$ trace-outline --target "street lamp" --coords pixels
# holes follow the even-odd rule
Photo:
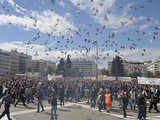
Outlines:
[[[96,43],[96,80],[98,80],[98,57],[99,53],[98,48],[98,40]]]
[[[29,65],[28,60],[29,60],[28,53],[28,46],[26,42],[25,44],[26,49],[26,53],[25,57],[26,55],[25,62],[25,68],[26,80],[28,79],[28,63]]]

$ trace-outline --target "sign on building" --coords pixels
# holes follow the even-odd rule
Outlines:
[[[152,85],[160,85],[160,78],[148,78],[142,77],[138,77],[138,84]]]

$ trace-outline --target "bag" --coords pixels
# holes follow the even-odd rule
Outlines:
[[[102,103],[102,95],[99,95],[97,99],[97,103],[100,104]]]
[[[0,104],[0,108],[1,110],[2,103],[1,101]]]

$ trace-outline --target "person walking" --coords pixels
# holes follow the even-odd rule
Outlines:
[[[27,107],[25,103],[26,100],[25,95],[25,88],[22,86],[20,90],[19,97],[16,103],[15,104],[15,108],[20,101],[22,102],[24,107]]]
[[[6,115],[7,115],[8,120],[12,120],[10,116],[10,106],[12,103],[12,98],[10,94],[8,93],[7,92],[5,97],[4,97],[0,106],[0,108],[3,103],[4,105],[4,110],[0,116],[0,119]]]
[[[91,92],[91,101],[90,99],[91,108],[95,108],[96,106],[96,100],[97,96],[96,89],[94,87]]]
[[[105,96],[106,110],[107,112],[111,112],[110,111],[112,107],[112,97],[109,90],[107,88]]]
[[[54,88],[52,88],[52,92],[49,99],[49,103],[51,104],[51,119],[49,120],[57,120],[57,100],[56,93]]]
[[[97,101],[97,103],[99,112],[101,112],[101,111],[103,107],[102,95],[102,91],[101,88],[98,94]]]
[[[158,99],[158,95],[156,91],[155,89],[154,93],[153,91],[151,95],[151,100],[149,110],[149,112],[150,114],[153,107],[154,105],[154,109],[158,112],[159,112],[157,105],[158,101],[159,97]]]
[[[64,96],[65,92],[64,94],[65,90],[64,92],[64,86],[60,85],[59,91],[59,95],[60,105],[61,107],[64,106]]]
[[[126,111],[128,103],[128,98],[126,90],[123,91],[122,99],[122,103],[123,105],[122,106],[124,119],[125,118],[127,117]]]
[[[141,91],[139,91],[137,99],[138,111],[138,118],[137,116],[138,120],[142,120],[143,117],[144,119],[145,120],[146,120],[146,116],[145,112],[146,104],[145,97],[143,96]]]
[[[37,97],[38,101],[37,108],[37,113],[41,112],[40,111],[40,105],[42,109],[42,113],[44,111],[43,102],[42,104],[43,98],[43,92],[41,86],[37,89]]]

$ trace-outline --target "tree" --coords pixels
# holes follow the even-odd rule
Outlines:
[[[134,66],[133,71],[130,75],[129,73],[129,76],[134,78],[141,77],[143,74],[141,70],[142,69],[140,69],[136,67],[135,68]]]
[[[160,78],[160,72],[159,71],[155,72],[155,73],[154,77],[159,78]]]
[[[145,77],[153,78],[154,76],[152,72],[148,71],[146,72],[145,73]]]
[[[135,78],[143,76],[142,75],[142,73],[140,72],[134,71],[134,72],[129,75],[129,76]]]
[[[56,72],[56,69],[50,66],[48,66],[47,72],[50,74],[52,74]]]
[[[32,69],[29,67],[28,66],[26,71],[28,72],[32,72]]]
[[[124,74],[123,65],[123,61],[121,57],[117,56],[113,59],[111,69],[111,75],[114,76],[123,76]]]
[[[105,75],[109,75],[109,73],[107,69],[104,68],[101,70],[101,74]]]

